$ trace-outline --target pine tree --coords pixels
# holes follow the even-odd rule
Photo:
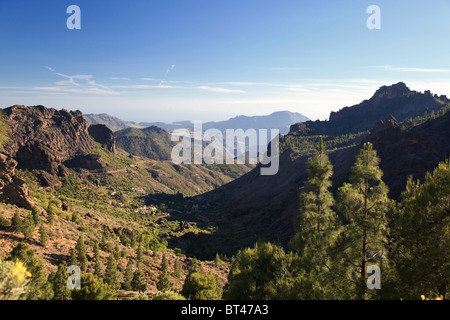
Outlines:
[[[301,259],[303,268],[308,272],[318,267],[323,269],[327,264],[327,255],[326,251],[331,245],[338,229],[338,217],[331,208],[334,203],[333,194],[328,190],[331,186],[331,177],[333,173],[333,168],[325,152],[322,136],[317,147],[317,154],[310,158],[308,162],[308,179],[307,179],[304,192],[300,195],[300,212],[297,218],[296,228],[297,232],[293,242],[293,246],[297,251]]]
[[[54,220],[54,215],[55,213],[54,206],[56,206],[58,205],[58,201],[55,199],[53,199],[49,201],[47,207],[47,220],[48,224],[52,225]]]
[[[107,284],[114,290],[116,290],[120,289],[120,276],[119,272],[117,268],[117,264],[113,254],[110,254],[107,261],[107,265],[105,270],[104,281]]]
[[[220,281],[217,276],[215,276],[210,273],[206,274],[202,274],[199,272],[194,272],[188,276],[185,281],[181,293],[185,298],[193,300],[220,300],[222,297],[223,287]]]
[[[77,243],[75,249],[77,253],[77,260],[79,264],[80,268],[82,272],[86,272],[88,266],[88,262],[86,250],[86,247],[83,239],[82,236],[80,236],[77,241]]]
[[[40,224],[42,225],[39,227],[40,240],[40,244],[42,247],[46,247],[48,242],[48,236],[45,228],[44,225]]]
[[[94,275],[99,276],[97,277],[102,277],[103,273],[102,268],[101,259],[99,251],[99,245],[97,239],[96,241],[95,239],[93,248],[94,266]]]
[[[116,261],[120,261],[119,260],[121,256],[120,255],[120,251],[118,245],[116,244],[113,250],[113,254]]]
[[[13,232],[18,233],[22,232],[22,229],[23,221],[20,217],[18,212],[16,211],[15,210],[13,217],[11,221],[11,230],[12,228]]]
[[[25,239],[26,239],[30,240],[33,234],[36,227],[35,223],[34,222],[33,217],[30,213],[22,222],[21,231]]]
[[[137,290],[139,293],[139,294],[147,289],[147,286],[144,272],[139,268],[134,272],[133,277],[131,284],[133,290]]]
[[[72,299],[77,300],[114,300],[116,297],[116,293],[108,284],[104,283],[102,279],[98,277],[91,273],[86,273],[81,276],[81,290],[72,290]]]
[[[123,277],[124,281],[122,284],[122,289],[128,291],[132,290],[131,281],[132,283],[133,277],[133,273],[134,275],[133,268],[133,261],[130,259],[129,258],[127,264]]]
[[[308,164],[307,168],[308,176],[303,192],[300,195],[300,208],[295,227],[297,232],[291,244],[296,251],[298,258],[294,260],[298,264],[299,272],[302,276],[296,278],[294,282],[295,287],[294,291],[298,292],[297,297],[303,299],[320,299],[333,298],[328,292],[329,278],[333,276],[330,272],[330,262],[329,249],[332,245],[339,231],[339,219],[336,213],[331,209],[334,203],[334,199],[332,194],[329,190],[332,184],[331,179],[333,172],[333,168],[326,154],[322,136],[320,138],[319,143],[316,148],[317,153],[308,159]]]
[[[214,260],[214,263],[217,268],[218,267],[222,264],[222,260],[221,260],[219,255],[217,252]]]
[[[76,257],[76,250],[72,248],[73,249],[70,249],[69,255],[68,266],[78,266],[77,258]]]
[[[342,269],[340,275],[350,275],[350,283],[340,287],[354,286],[354,290],[346,290],[346,294],[355,294],[355,298],[367,299],[368,291],[366,285],[366,273],[368,264],[380,264],[385,254],[385,244],[387,232],[387,223],[386,214],[389,204],[387,196],[388,188],[381,179],[383,174],[378,166],[380,161],[371,143],[367,141],[361,150],[351,171],[351,184],[345,183],[339,190],[339,205],[342,212],[349,223],[344,229],[340,236],[336,246]]]
[[[102,234],[101,243],[101,245],[100,243],[102,249],[105,250],[107,249],[108,239],[109,241],[110,235],[107,229],[105,227]]]
[[[181,278],[182,276],[182,271],[179,263],[179,259],[175,259],[174,266],[174,272],[177,278]]]
[[[168,264],[167,259],[165,253],[162,258],[161,269],[161,273],[158,279],[157,285],[157,289],[162,292],[172,290],[173,286],[173,284],[171,281],[168,271]]]
[[[441,297],[444,299],[448,298],[450,278],[449,272],[450,250],[450,163],[448,159],[445,163],[441,163],[433,172],[426,175],[425,180],[422,184],[409,178],[406,188],[402,195],[402,199],[393,226],[389,244],[392,249],[389,255],[389,260],[393,262],[396,273],[396,294],[395,299],[420,299],[421,294],[431,298]]]
[[[143,250],[141,244],[140,242],[136,251],[136,268],[139,269],[143,259]]]
[[[38,226],[41,222],[39,210],[35,207],[33,207],[32,210],[32,214],[33,220],[35,225]]]
[[[188,274],[190,274],[196,272],[200,272],[200,269],[198,260],[197,260],[195,256],[192,260],[188,270]]]
[[[67,263],[64,261],[59,264],[56,272],[50,274],[49,279],[50,284],[51,282],[52,288],[54,293],[53,300],[71,300],[71,293],[67,286],[68,275],[67,270]]]

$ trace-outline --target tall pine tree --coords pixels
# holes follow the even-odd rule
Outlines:
[[[344,290],[340,292],[344,298],[369,299],[369,294],[377,291],[367,290],[367,268],[369,264],[381,265],[386,252],[385,248],[387,231],[387,224],[386,213],[389,207],[388,188],[381,179],[383,174],[378,165],[380,161],[371,143],[367,141],[361,150],[351,171],[351,183],[345,183],[339,190],[339,207],[348,223],[340,235],[336,248],[337,250],[333,260],[337,262],[335,273],[337,278],[343,281],[339,286]]]

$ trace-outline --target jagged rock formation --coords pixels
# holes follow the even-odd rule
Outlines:
[[[109,129],[106,125],[102,124],[93,124],[95,125],[90,125],[88,129],[89,134],[93,137],[94,140],[102,145],[102,147],[113,153],[115,153],[116,152],[115,141],[114,135],[111,129]]]
[[[31,107],[17,105],[3,109],[4,121],[10,126],[12,134],[10,142],[5,148],[5,152],[19,162],[18,167],[29,169],[40,169],[54,175],[61,171],[60,167],[61,163],[76,156],[92,148],[92,141],[88,131],[88,126],[80,111],[68,111],[64,109],[58,111],[52,108],[47,108],[43,106],[37,106]]]
[[[434,120],[430,120],[423,124],[413,128],[405,133],[401,131],[395,118],[391,117],[378,125],[363,142],[368,141],[372,142],[377,153],[381,159],[380,166],[384,173],[383,179],[390,189],[390,197],[399,199],[409,176],[423,181],[427,172],[432,171],[439,163],[450,157],[450,113],[447,114]]]
[[[309,121],[292,125],[290,131],[289,135],[324,135],[348,133],[352,133],[369,130],[375,127],[378,121],[385,118],[390,115],[394,116],[399,122],[409,118],[422,115],[426,112],[436,111],[442,108],[446,104],[450,103],[450,100],[445,96],[432,95],[428,90],[423,93],[410,90],[402,81],[396,84],[379,88],[371,98],[351,107],[346,107],[336,112],[331,112],[328,121]]]
[[[27,186],[23,180],[16,176],[14,170],[17,165],[16,161],[10,157],[4,154],[0,154],[0,201],[18,205],[27,209],[33,209],[34,203]]]

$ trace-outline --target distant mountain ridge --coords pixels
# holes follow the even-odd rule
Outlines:
[[[222,121],[213,121],[202,123],[203,130],[213,129],[212,128],[224,131],[227,129],[241,129],[245,130],[249,129],[253,129],[257,130],[262,129],[279,129],[281,134],[288,134],[291,125],[293,124],[310,120],[309,118],[299,113],[287,111],[278,111],[269,115],[259,116],[249,116],[241,115]],[[181,121],[168,124],[160,122],[146,123],[140,123],[138,124],[145,127],[152,126],[157,126],[169,131],[184,128],[192,129],[194,125],[192,121]]]
[[[122,120],[118,118],[105,113],[101,114],[84,114],[83,116],[88,124],[90,125],[101,124],[105,125],[115,132],[126,128],[144,128],[144,127],[140,125],[133,122],[127,121]]]

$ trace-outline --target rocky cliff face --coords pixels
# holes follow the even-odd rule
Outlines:
[[[97,169],[107,166],[99,154],[88,153],[94,146],[94,141],[98,142],[106,149],[111,152],[115,152],[115,140],[112,131],[104,125],[95,125],[89,127],[80,111],[58,110],[41,106],[28,106],[16,105],[2,110],[4,122],[10,127],[10,139],[4,150],[5,154],[15,160],[14,166],[24,169],[33,170],[43,187],[60,187],[61,183],[57,177],[67,177],[70,172],[67,167],[76,168]],[[16,180],[20,186],[20,181]]]
[[[92,149],[92,141],[88,131],[88,126],[80,111],[75,111],[57,110],[40,106],[29,107],[25,106],[16,105],[8,108],[3,109],[4,121],[10,126],[12,134],[10,143],[5,147],[5,152],[15,159],[19,162],[19,167],[29,169],[38,169],[46,171],[54,176],[61,170],[59,167],[63,161],[70,159],[86,150]]]
[[[8,156],[4,154],[0,154],[0,201],[18,205],[27,209],[31,209],[34,205],[34,202],[31,196],[27,186],[25,182],[21,179],[16,176],[14,171],[17,164],[15,160]]]
[[[407,132],[401,131],[395,118],[390,117],[378,125],[363,142],[368,141],[372,142],[377,153],[381,159],[380,166],[384,173],[383,179],[390,189],[390,196],[397,199],[401,196],[401,192],[404,190],[408,177],[411,176],[415,179],[423,180],[427,172],[431,172],[439,163],[450,157],[450,112],[443,116],[413,128]]]
[[[427,112],[436,111],[440,110],[443,106],[450,104],[450,100],[445,96],[432,95],[428,90],[423,93],[410,90],[404,83],[401,82],[393,85],[380,87],[371,98],[351,107],[346,107],[336,112],[331,112],[330,116],[328,121],[309,121],[292,125],[289,134],[294,135],[330,135],[346,133],[353,133],[370,130],[375,127],[380,120],[383,120],[390,115],[393,115],[398,121],[402,121],[412,117],[420,116]]]
[[[95,125],[90,125],[88,129],[89,134],[93,137],[94,140],[102,145],[102,147],[113,153],[117,152],[116,151],[115,142],[113,131],[103,124],[93,124]]]

